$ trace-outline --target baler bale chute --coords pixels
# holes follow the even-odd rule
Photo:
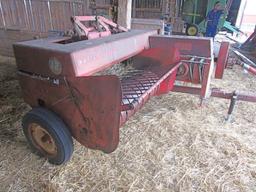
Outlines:
[[[214,71],[213,44],[212,39],[203,37],[163,36],[158,35],[156,31],[134,30],[129,31],[101,17],[91,16],[93,17],[72,17],[76,29],[74,36],[62,37],[58,36],[45,39],[40,39],[17,43],[13,46],[17,63],[19,79],[24,99],[33,109],[23,117],[23,129],[28,141],[33,149],[40,154],[48,158],[51,163],[62,164],[69,160],[73,151],[72,137],[86,147],[103,151],[110,154],[117,148],[119,141],[119,128],[152,97],[174,91],[198,94],[203,101],[212,94],[210,87],[211,78]],[[112,67],[119,66],[123,61],[132,60],[124,65],[129,65],[129,70],[121,74],[103,72]],[[219,65],[225,65],[228,52],[225,48],[222,60],[218,64],[218,72],[221,76],[225,68]],[[90,26],[86,26],[82,21],[89,21]],[[187,86],[179,84],[185,81]]]

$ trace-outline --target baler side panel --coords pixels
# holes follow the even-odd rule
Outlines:
[[[98,149],[103,151],[109,153],[115,150],[119,142],[119,124],[121,109],[121,86],[119,78],[116,76],[112,76],[93,76],[77,78],[73,78],[71,81],[71,87],[77,94],[76,98],[81,111],[84,116],[86,122],[79,135],[78,134],[78,139],[82,141],[81,143],[94,149]]]
[[[222,42],[221,45],[218,58],[216,66],[215,74],[215,78],[218,79],[222,79],[224,74],[224,71],[227,66],[229,50],[230,45],[229,42]]]
[[[73,76],[75,75],[73,67],[71,64],[72,62],[70,54],[65,53],[60,51],[49,50],[41,48],[35,48],[35,47],[18,44],[14,44],[14,52],[16,60],[18,70],[20,70],[36,74],[39,74],[43,76],[49,76],[53,77],[62,76]],[[58,62],[60,65],[61,69],[61,73],[56,75],[52,71],[49,64],[50,60],[54,60]]]
[[[194,84],[201,84],[200,92],[201,90],[201,98],[206,98],[210,96],[210,86],[211,76],[213,72],[214,66],[213,53],[212,49],[213,43],[211,39],[202,37],[201,38],[197,37],[172,36],[169,37],[163,36],[151,36],[149,40],[151,48],[159,48],[159,47],[167,49],[171,47],[178,49],[181,55],[181,61],[184,67],[188,69],[187,74],[181,76],[177,76],[177,80],[187,82]],[[186,87],[190,90],[191,87]]]
[[[22,90],[24,99],[26,103],[33,107],[37,107],[41,105],[46,108],[53,111],[61,117],[68,126],[74,138],[83,145],[92,149],[98,149],[108,153],[115,150],[119,141],[119,122],[120,114],[121,92],[120,80],[114,76],[94,76],[83,78],[78,78],[61,80],[59,85],[52,84],[51,82],[38,79],[33,79],[27,76],[19,75],[20,83]]]
[[[212,41],[210,38],[198,37],[197,37],[177,36],[179,35],[175,36],[152,36],[149,38],[150,46],[151,48],[162,47],[160,48],[165,48],[174,47],[178,49],[181,55],[193,55],[205,57],[211,57],[213,54],[211,48]]]
[[[96,44],[83,50],[72,53],[72,61],[74,64],[74,69],[77,77],[82,76],[88,76],[107,68],[114,64],[116,64],[129,58],[139,53],[145,49],[149,48],[148,37],[157,33],[154,31],[150,31],[143,34],[138,34],[134,32],[127,32],[127,35],[122,39],[107,41],[102,40],[102,44]]]

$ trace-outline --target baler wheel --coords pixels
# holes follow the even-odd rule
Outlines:
[[[68,129],[64,123],[57,115],[50,111],[46,109],[42,108],[34,108],[26,114],[23,119],[22,124],[24,133],[33,151],[40,156],[46,157],[50,163],[58,165],[62,164],[66,162],[71,158],[73,151],[73,141],[70,133]]]

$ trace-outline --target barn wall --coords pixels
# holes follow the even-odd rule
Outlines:
[[[0,28],[9,29],[17,29],[25,31],[46,32],[50,30],[65,30],[71,27],[70,17],[73,15],[90,15],[89,10],[88,1],[84,0],[0,0],[0,17],[1,15],[0,24]]]
[[[163,6],[164,0],[134,0],[133,3],[133,18],[148,18],[150,19],[155,18],[159,19],[163,14]]]
[[[19,41],[30,40],[36,37],[46,37],[47,35],[47,33],[43,33],[24,31],[10,30],[6,30],[0,29],[0,55],[9,56],[13,56],[13,53],[12,44]]]
[[[159,19],[167,15],[171,17],[177,17],[178,13],[178,6],[177,2],[181,0],[133,0],[133,6],[132,17],[135,18],[154,19]]]
[[[31,39],[35,36],[46,36],[48,31],[63,30],[72,29],[70,18],[73,15],[85,15],[98,14],[109,15],[116,23],[117,19],[117,4],[118,0],[0,0],[0,54],[8,55],[12,55],[12,42]],[[175,2],[178,0],[133,0],[132,14],[133,18],[151,18],[158,19],[164,15],[168,14],[172,17],[175,17],[177,10]]]
[[[70,20],[71,15],[90,15],[91,11],[89,7],[89,1],[85,0],[0,0],[0,42],[1,40],[0,49],[0,54],[5,55],[12,56],[12,43],[18,41],[31,39],[35,36],[46,36],[48,31],[63,30],[71,29],[72,27]]]

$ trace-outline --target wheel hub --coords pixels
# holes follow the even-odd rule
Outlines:
[[[53,156],[57,154],[57,147],[55,143],[53,138],[52,137],[49,133],[49,132],[39,125],[35,123],[32,123],[29,128],[32,139],[38,147],[50,156]]]
[[[188,31],[188,34],[192,36],[194,36],[195,35],[197,31],[195,27],[190,27]]]

